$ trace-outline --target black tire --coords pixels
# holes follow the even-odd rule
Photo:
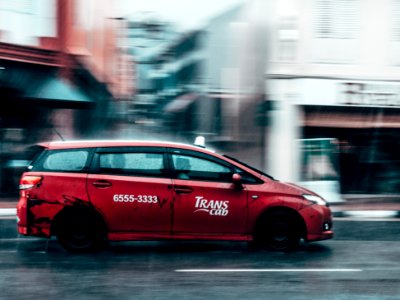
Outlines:
[[[301,238],[300,229],[299,223],[294,215],[290,213],[286,212],[273,212],[265,217],[261,222],[258,227],[255,234],[255,238],[256,244],[265,248],[269,250],[286,252],[294,250],[298,247]]]
[[[89,216],[79,213],[77,214],[67,214],[60,219],[57,225],[56,235],[58,241],[63,248],[71,252],[87,252],[97,250],[101,246],[104,239],[104,235],[100,229],[101,228],[94,218]]]

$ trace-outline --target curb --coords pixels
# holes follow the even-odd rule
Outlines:
[[[332,212],[333,217],[336,218],[362,218],[377,219],[396,218],[400,218],[400,211],[394,210],[348,210],[346,211],[340,211]]]
[[[1,208],[0,211],[0,217],[16,217],[16,208]]]

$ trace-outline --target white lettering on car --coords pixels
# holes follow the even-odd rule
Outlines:
[[[113,201],[117,203],[131,203],[135,202],[142,203],[158,203],[158,197],[154,195],[142,195],[122,194],[114,194],[113,197]]]
[[[198,208],[193,212],[205,212],[212,216],[227,216],[229,213],[229,201],[225,200],[210,200],[206,199],[202,196],[195,196],[196,199],[195,208]]]

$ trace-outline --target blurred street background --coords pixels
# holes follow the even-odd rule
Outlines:
[[[18,199],[19,176],[34,154],[34,143],[53,140],[92,139],[153,139],[192,143],[196,136],[205,136],[207,147],[236,157],[270,174],[279,180],[296,182],[319,193],[332,203],[343,203],[362,199],[384,205],[387,201],[400,202],[400,0],[255,0],[193,1],[146,1],[68,0],[0,0],[0,199]]]

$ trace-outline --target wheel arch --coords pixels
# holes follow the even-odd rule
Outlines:
[[[54,217],[51,223],[50,230],[50,236],[56,235],[64,218],[75,217],[82,217],[89,218],[98,226],[99,230],[102,234],[106,235],[108,231],[108,225],[105,219],[100,212],[99,212],[93,207],[81,205],[77,204],[79,205],[66,206],[57,213]]]
[[[287,213],[291,215],[295,220],[299,227],[299,231],[300,235],[302,238],[306,238],[307,234],[307,227],[305,222],[303,218],[299,213],[298,211],[292,208],[285,206],[275,206],[266,209],[258,216],[254,224],[252,233],[253,235],[253,239],[263,230],[264,226],[265,223],[272,214],[277,213]]]

